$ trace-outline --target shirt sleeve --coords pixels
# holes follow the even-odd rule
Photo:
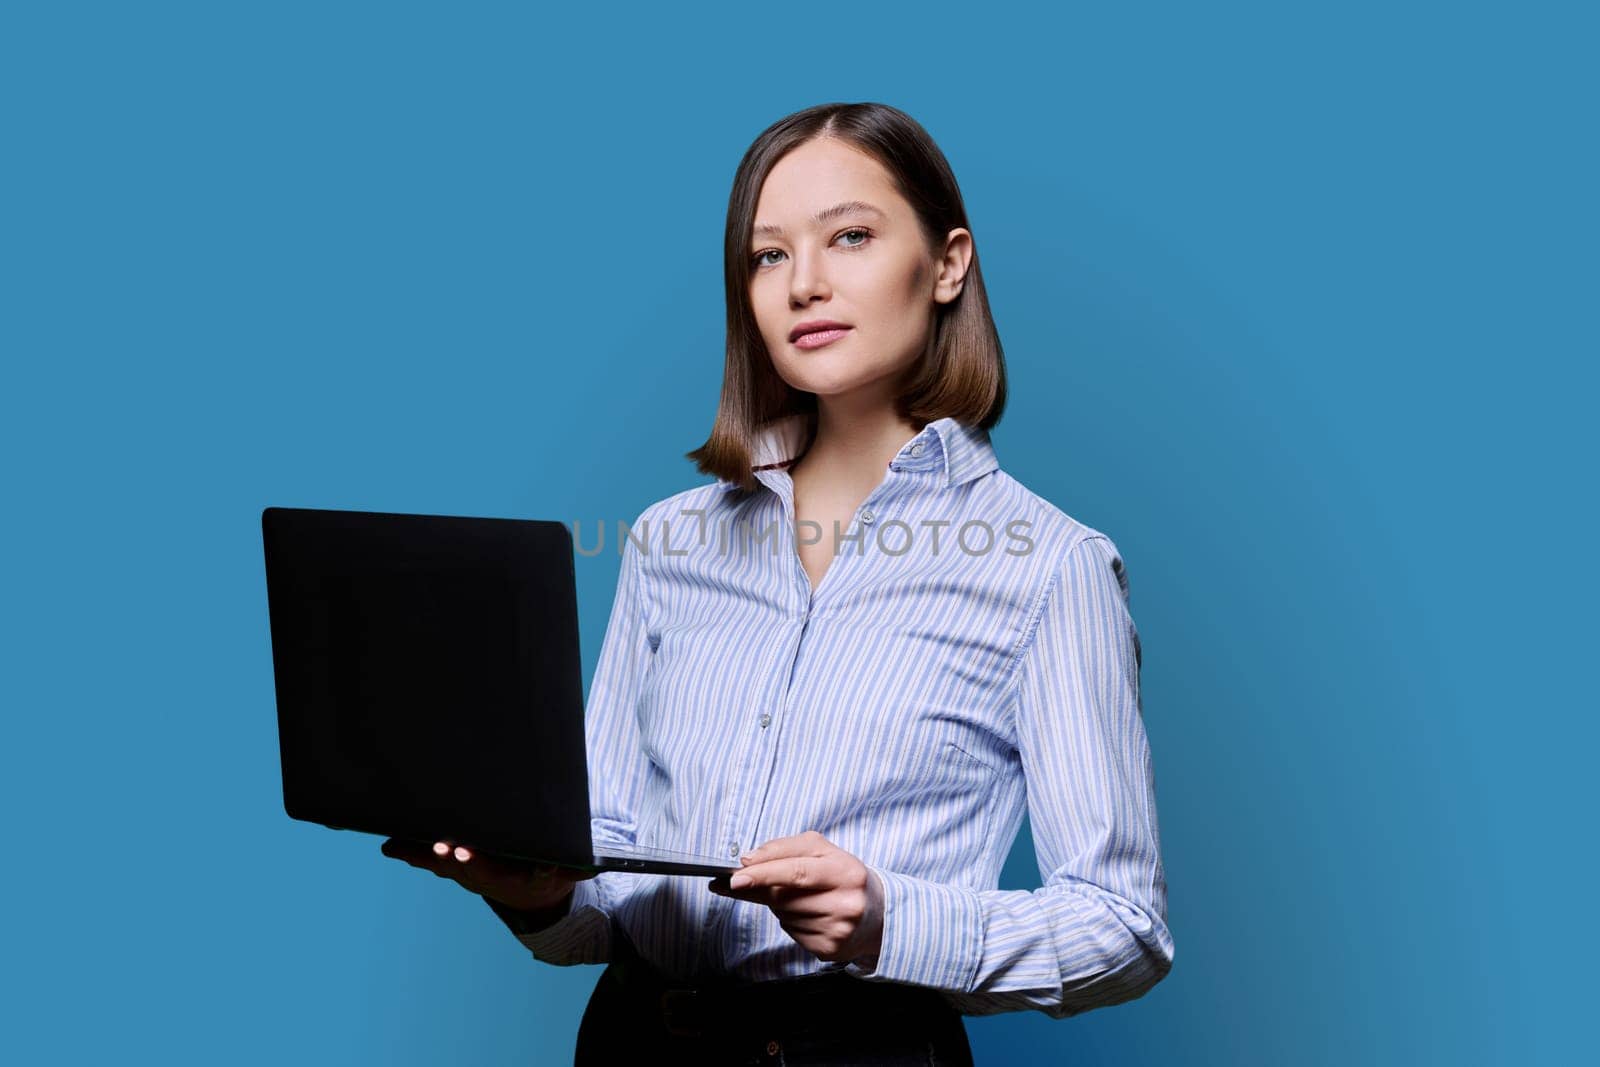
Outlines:
[[[1130,612],[1127,572],[1112,540],[1098,533],[1072,545],[1047,591],[1031,643],[1024,652],[1016,673],[1016,728],[1042,885],[1038,890],[971,890],[875,868],[884,886],[884,917],[879,955],[844,968],[868,980],[904,982],[940,988],[962,1013],[976,1015],[1032,1009],[1060,1018],[1140,997],[1170,971],[1175,949],[1166,921],[1166,884],[1159,846],[1152,763],[1139,694],[1140,644]]]
[[[639,548],[630,538],[625,538],[614,602],[585,707],[585,727],[592,835],[595,843],[636,844],[637,817],[648,772],[647,760],[640,744],[635,707],[654,651],[648,624],[649,599]],[[639,875],[605,870],[592,878],[576,883],[567,911],[555,923],[538,930],[529,929],[521,915],[483,898],[535,958],[558,965],[609,962],[612,918],[624,898],[638,886]]]

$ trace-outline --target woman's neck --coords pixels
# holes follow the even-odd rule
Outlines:
[[[913,424],[901,418],[891,405],[849,410],[819,401],[815,436],[804,454],[790,471],[797,474],[802,466],[807,480],[843,486],[864,486],[869,490],[882,481],[890,461],[918,431]]]

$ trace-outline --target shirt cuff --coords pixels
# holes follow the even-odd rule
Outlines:
[[[976,892],[875,868],[882,885],[884,910],[880,949],[875,962],[869,959],[851,962],[841,969],[864,979],[906,983],[960,993],[970,992],[981,958],[983,933],[982,906]]]
[[[530,929],[523,915],[486,897],[482,898],[513,932],[519,941],[539,959],[556,964],[603,963],[609,960],[610,920],[602,907],[599,889],[593,885],[594,879],[587,879],[575,883],[566,911],[556,921],[541,929]]]

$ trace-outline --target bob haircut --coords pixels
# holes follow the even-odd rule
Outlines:
[[[770,126],[750,146],[736,170],[724,231],[727,338],[724,376],[719,408],[706,443],[685,455],[702,471],[737,485],[742,494],[759,486],[750,469],[755,444],[765,423],[792,414],[808,414],[804,451],[816,435],[816,394],[795,389],[778,375],[757,324],[750,298],[750,252],[755,210],[763,183],[776,163],[794,148],[817,138],[833,137],[877,159],[915,212],[932,254],[955,227],[970,229],[958,183],[943,153],[920,124],[904,112],[883,103],[827,103],[793,113]],[[919,431],[933,420],[948,417],[989,431],[999,420],[1007,400],[1003,351],[988,303],[974,237],[973,252],[961,291],[953,301],[939,305],[934,329],[919,362],[907,373],[905,386],[895,400],[896,411]]]

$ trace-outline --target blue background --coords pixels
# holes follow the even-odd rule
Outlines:
[[[882,100],[911,112],[941,144],[962,183],[1015,390],[994,442],[1003,466],[1036,492],[1117,540],[1130,569],[1177,954],[1173,973],[1141,1000],[1059,1022],[1034,1013],[968,1021],[979,1062],[1299,1064],[1556,1063],[1578,1053],[1592,976],[1593,697],[1578,684],[1593,643],[1592,497],[1596,271],[1593,23],[1571,4],[1256,4],[818,8],[730,4],[534,12],[532,5],[281,3],[9,6],[0,21],[4,530],[4,1011],[13,1062],[522,1063],[565,1060],[597,968],[556,969],[534,961],[480,903],[453,885],[379,855],[379,839],[291,822],[282,809],[258,513],[268,504],[603,521],[705,480],[681,456],[709,431],[723,364],[721,237],[733,167],[760,129],[790,111],[828,100]],[[613,551],[578,560],[586,677],[597,654],[617,570]],[[1024,834],[1006,884],[1038,884]]]

